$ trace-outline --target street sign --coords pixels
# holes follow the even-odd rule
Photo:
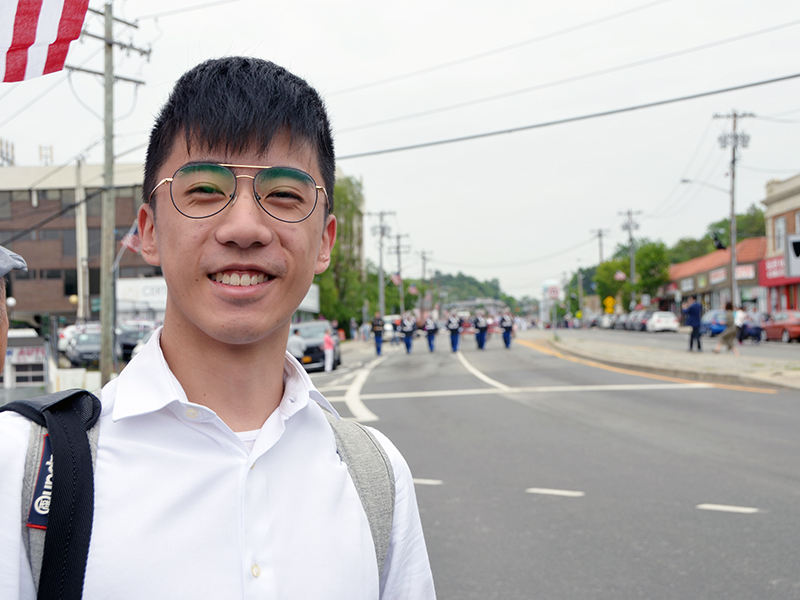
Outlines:
[[[99,312],[101,308],[101,301],[100,297],[94,297],[90,298],[90,308],[91,312]]]
[[[547,297],[554,300],[559,298],[560,292],[560,290],[558,286],[550,286],[547,290]]]
[[[605,312],[610,314],[614,312],[614,308],[616,301],[612,296],[608,296],[603,300],[603,304],[605,307]]]

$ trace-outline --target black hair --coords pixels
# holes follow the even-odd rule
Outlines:
[[[195,145],[208,150],[223,149],[228,152],[267,151],[275,135],[287,130],[294,144],[308,143],[314,149],[329,201],[326,211],[333,210],[333,195],[335,179],[335,158],[331,130],[324,104],[320,96],[306,81],[274,63],[251,57],[226,57],[207,61],[186,72],[177,82],[169,98],[160,111],[150,135],[144,171],[143,194],[146,203],[156,183],[157,172],[167,160],[178,136],[183,134],[188,149]]]

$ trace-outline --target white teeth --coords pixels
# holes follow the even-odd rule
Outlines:
[[[261,273],[254,275],[245,274],[241,275],[234,273],[230,275],[222,272],[218,272],[211,278],[214,280],[227,285],[238,286],[250,286],[257,285],[264,282],[267,278],[266,274]]]

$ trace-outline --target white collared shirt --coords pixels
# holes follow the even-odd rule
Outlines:
[[[252,451],[211,409],[190,402],[162,356],[158,333],[102,394],[103,407],[95,479],[95,513],[83,595],[84,600],[164,598],[221,599],[388,599],[427,600],[435,596],[410,470],[399,452],[380,432],[373,431],[390,457],[396,478],[396,501],[391,541],[380,589],[373,541],[363,507],[345,465],[339,460],[332,432],[319,404],[336,413],[314,386],[301,366],[287,352],[284,373],[285,392],[280,404],[258,432]],[[29,421],[11,412],[0,414],[0,599],[36,599],[21,532],[21,485],[30,428]]]

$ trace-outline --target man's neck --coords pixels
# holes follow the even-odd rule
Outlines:
[[[234,431],[247,431],[259,429],[279,405],[283,395],[283,372],[285,361],[286,335],[280,340],[271,340],[243,346],[225,344],[209,338],[202,333],[195,330],[195,335],[185,334],[191,328],[171,327],[167,321],[161,335],[161,347],[167,364],[183,388],[189,401],[210,408]],[[194,338],[205,337],[202,341]]]

